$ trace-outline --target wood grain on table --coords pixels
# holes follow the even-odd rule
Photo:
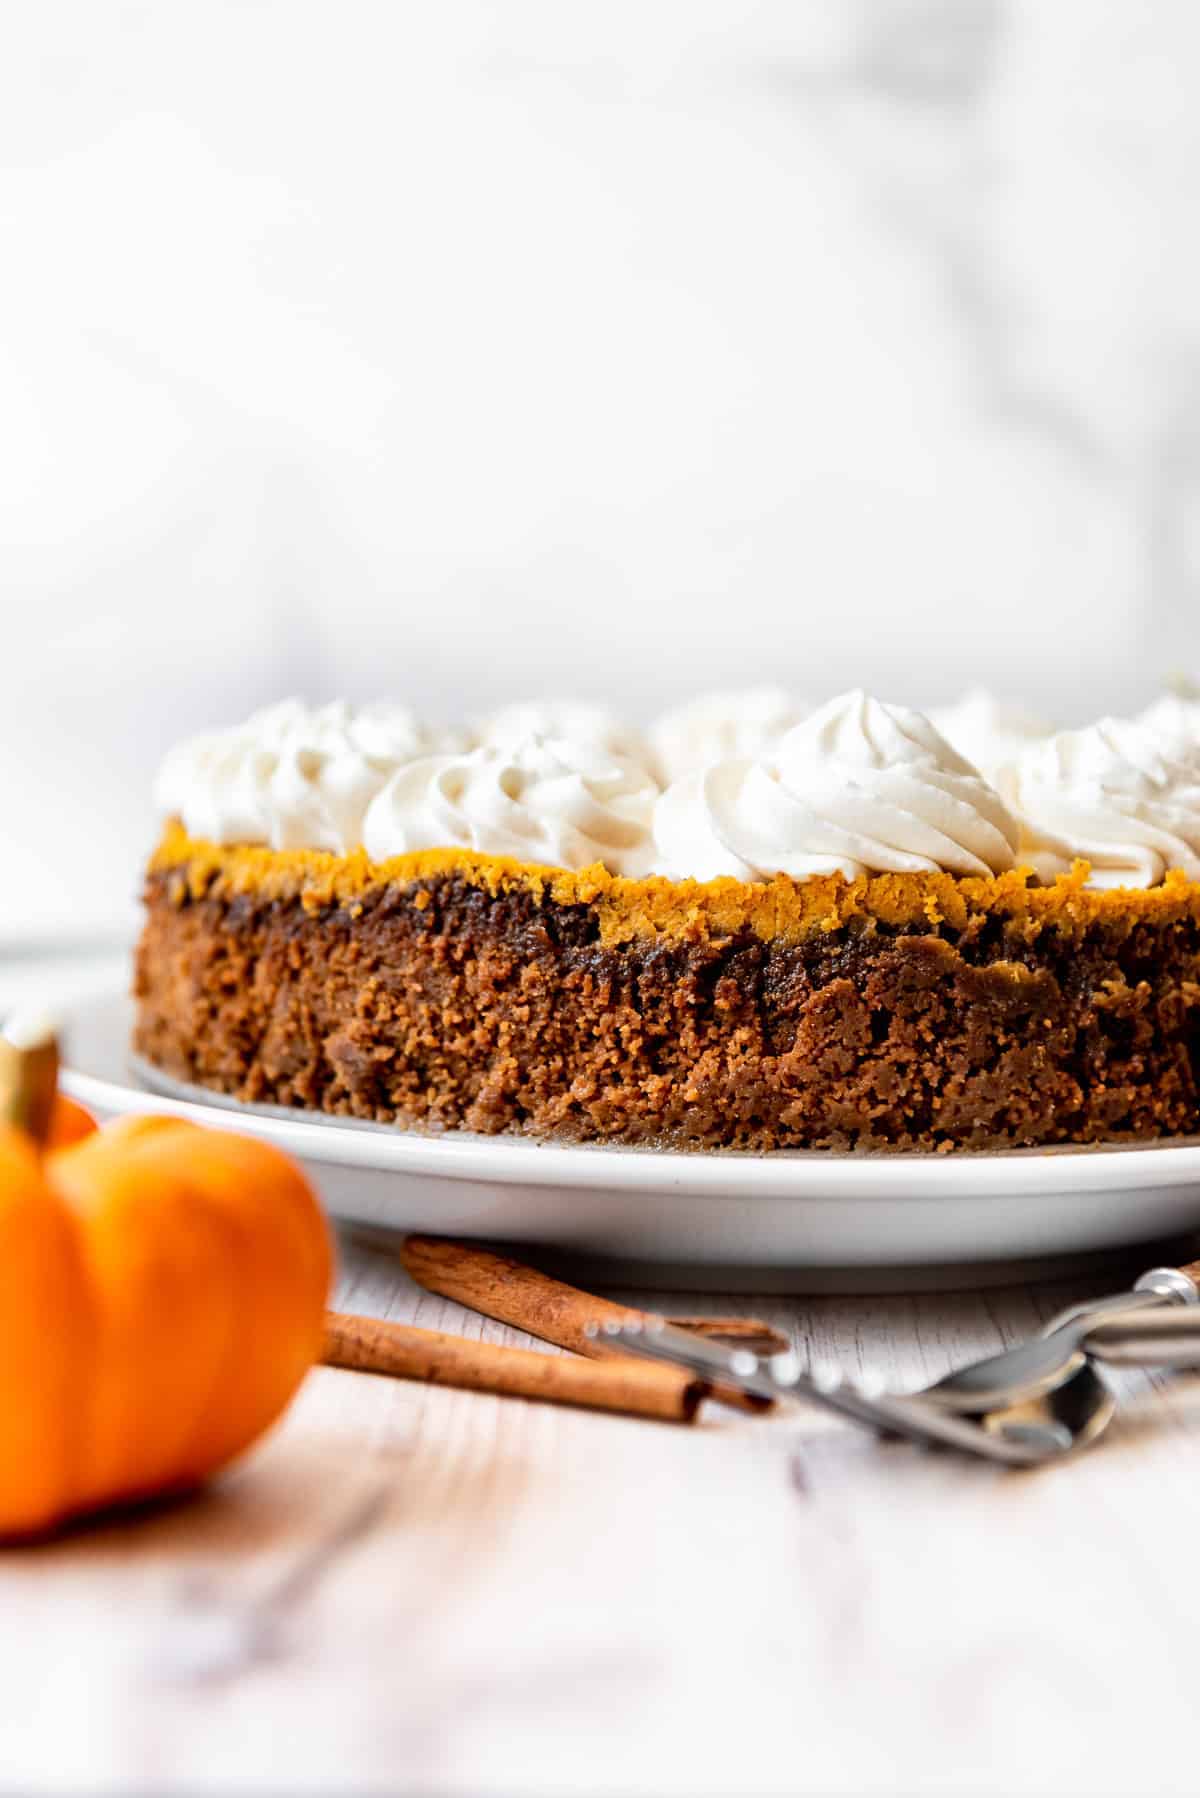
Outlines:
[[[1123,1376],[1124,1408],[1109,1440],[1077,1463],[1021,1475],[874,1440],[833,1418],[798,1409],[764,1420],[713,1408],[691,1430],[318,1368],[282,1427],[220,1485],[202,1498],[0,1556],[0,1789],[596,1794],[1193,1791],[1186,1754],[1146,1746],[1187,1726],[1195,1692],[1189,1590],[1200,1457],[1200,1380]],[[679,1309],[758,1312],[821,1360],[913,1385],[1032,1331],[1081,1286],[900,1299],[658,1299]],[[391,1258],[344,1245],[339,1307],[532,1347],[529,1339],[416,1289]]]

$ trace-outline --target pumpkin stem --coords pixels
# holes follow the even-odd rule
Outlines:
[[[9,1015],[0,1034],[0,1122],[24,1131],[40,1146],[48,1137],[56,1093],[59,1062],[57,1039],[53,1022],[43,1014],[19,1013]]]

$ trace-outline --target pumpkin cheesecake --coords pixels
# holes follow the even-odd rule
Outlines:
[[[149,866],[135,980],[137,1053],[170,1075],[237,1098],[404,1126],[709,1149],[972,1150],[1151,1139],[1200,1130],[1200,797],[1189,765],[1118,731],[1094,742],[1032,744],[1005,800],[918,715],[849,694],[791,729],[767,755],[705,764],[660,790],[654,772],[597,744],[531,737],[413,752],[377,728],[368,749],[352,743],[354,719],[308,714],[192,745],[169,762],[162,799],[171,816]]]

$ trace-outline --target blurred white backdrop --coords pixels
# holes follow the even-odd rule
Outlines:
[[[438,717],[549,689],[611,699],[643,714],[695,686],[780,679],[815,697],[852,683],[925,704],[979,679],[1067,720],[1143,702],[1165,671],[1200,668],[1200,16],[1190,0],[612,0],[603,8],[479,0],[189,0],[45,0],[8,18],[0,74],[0,393],[0,589],[4,611],[0,933],[101,928],[125,918],[151,827],[152,768],[171,739],[286,693],[399,696]]]

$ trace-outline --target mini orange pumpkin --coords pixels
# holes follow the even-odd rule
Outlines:
[[[82,1139],[96,1130],[96,1121],[86,1109],[62,1093],[56,1093],[52,1109],[46,1141],[46,1148],[50,1150],[64,1148]]]
[[[198,1483],[243,1450],[280,1414],[320,1350],[332,1261],[328,1229],[311,1187],[295,1163],[271,1145],[183,1121],[157,1117],[121,1120],[43,1158],[26,1132],[0,1127],[0,1535],[43,1531],[75,1513]]]

